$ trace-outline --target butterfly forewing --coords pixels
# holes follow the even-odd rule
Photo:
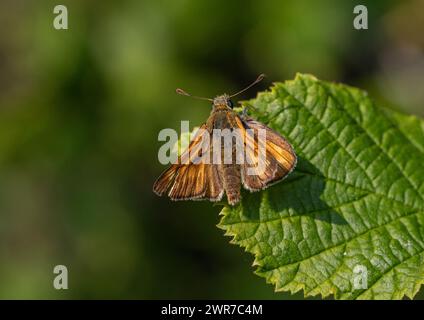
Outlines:
[[[200,156],[209,154],[210,158],[213,152],[210,141],[211,137],[206,125],[204,124],[196,133],[189,146],[178,159],[178,163],[172,165],[158,178],[153,187],[154,192],[160,195],[167,194],[173,200],[197,200],[207,199],[211,201],[218,201],[222,198],[224,191],[218,166],[213,164],[208,164],[208,157],[203,158]],[[205,139],[206,134],[209,134],[209,139]]]
[[[245,147],[245,164],[241,168],[242,181],[245,188],[251,191],[257,191],[263,189],[272,184],[282,179],[293,170],[296,164],[296,156],[290,144],[280,135],[268,127],[261,123],[252,119],[247,119],[243,120],[238,117],[237,124],[243,135]],[[261,129],[265,134],[264,148],[260,146],[260,139],[258,139],[258,133]],[[258,162],[263,160],[263,166]]]

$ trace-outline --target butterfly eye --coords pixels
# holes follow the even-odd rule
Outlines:
[[[231,100],[227,100],[227,103],[228,107],[233,108],[233,102]]]

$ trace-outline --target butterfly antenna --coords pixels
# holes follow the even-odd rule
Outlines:
[[[239,94],[244,92],[249,89],[253,86],[261,81],[265,78],[265,74],[260,74],[255,81],[245,88],[240,91],[236,93],[231,95],[230,98],[238,95]]]
[[[188,93],[182,89],[178,88],[176,89],[176,93],[181,95],[188,96],[193,98],[202,100],[213,101],[213,99],[204,97],[194,96]]]

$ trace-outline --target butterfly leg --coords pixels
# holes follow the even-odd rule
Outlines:
[[[243,108],[241,113],[239,114],[242,119],[245,120],[248,118],[247,113],[247,109],[249,108],[253,110],[254,110],[254,112],[262,116],[268,117],[269,115],[269,113],[267,112],[263,112],[259,110],[259,109],[255,107],[251,104],[247,102],[248,103],[244,102],[246,103],[242,104],[242,108]]]

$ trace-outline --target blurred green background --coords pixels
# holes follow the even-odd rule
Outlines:
[[[424,37],[424,1],[338,1],[334,0],[252,1],[143,0],[99,1],[33,1],[1,0],[0,8],[0,298],[82,298],[225,298],[278,299],[299,298],[303,295],[274,294],[272,286],[253,274],[252,257],[233,245],[216,226],[220,207],[206,202],[174,202],[155,196],[151,190],[154,181],[164,168],[158,161],[158,132],[165,127],[179,130],[180,120],[189,120],[192,126],[200,125],[210,113],[210,104],[176,95],[174,89],[180,86],[197,95],[209,96],[239,90],[262,72],[268,76],[264,82],[239,98],[246,99],[267,88],[271,82],[294,78],[296,72],[311,73],[324,80],[339,81],[365,89],[383,105],[417,115],[424,115]],[[353,29],[353,6],[365,3],[369,13],[369,29],[360,31]],[[54,265],[65,264],[69,271],[69,290],[55,290],[52,285]],[[53,29],[53,7],[58,4],[66,5],[69,13],[69,30]]]

